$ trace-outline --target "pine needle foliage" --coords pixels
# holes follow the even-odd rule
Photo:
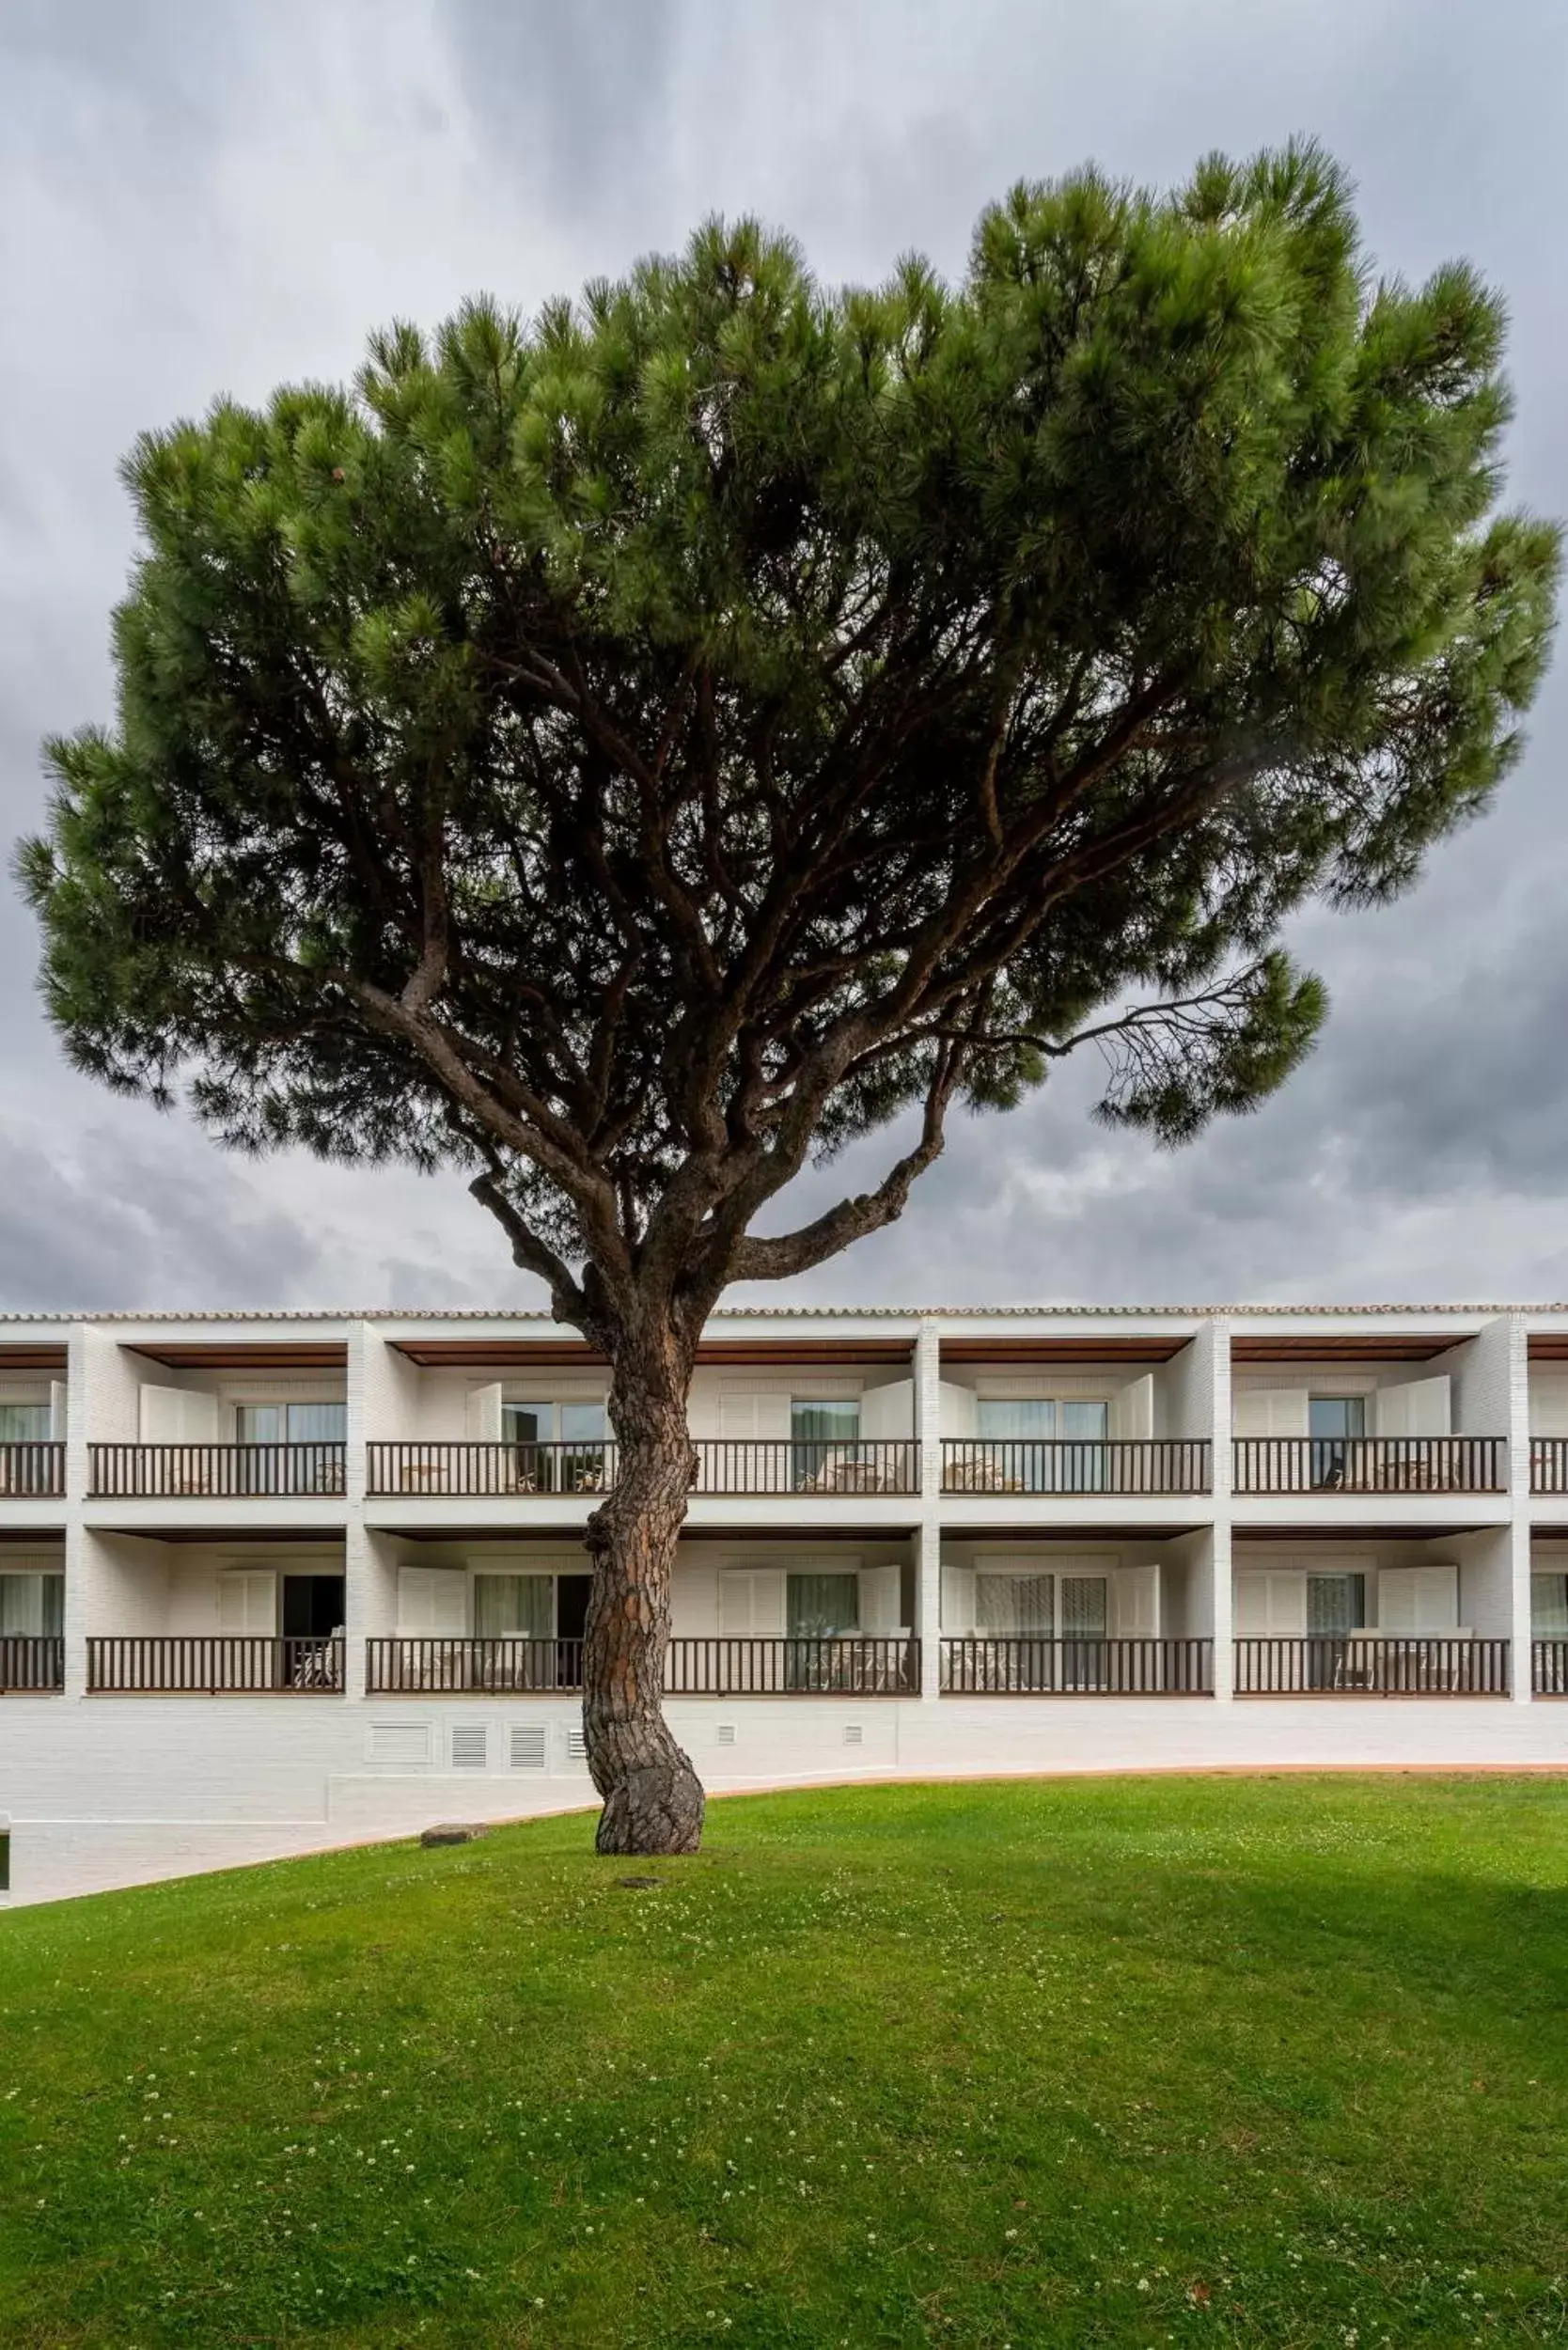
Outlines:
[[[1141,193],[1091,173],[1016,188],[980,220],[961,284],[910,257],[880,289],[823,290],[792,243],[748,221],[706,223],[685,249],[524,320],[481,299],[428,337],[405,323],[376,337],[353,389],[306,384],[144,436],[124,467],[146,544],[115,625],[117,722],[52,744],[53,807],[19,870],[43,925],[47,1008],[76,1065],[121,1090],[186,1101],[226,1143],[464,1167],[560,1310],[613,1347],[636,1297],[694,1330],[728,1280],[796,1274],[899,1214],[955,1102],[1005,1110],[1090,1038],[1108,1060],[1101,1115],[1177,1143],[1278,1088],[1319,1033],[1325,991],[1279,950],[1280,926],[1308,900],[1374,905],[1409,885],[1430,845],[1482,809],[1513,758],[1551,633],[1557,532],[1499,508],[1501,306],[1464,265],[1414,289],[1371,278],[1343,175],[1308,144],[1237,164],[1211,156],[1177,192]],[[914,1110],[918,1120],[880,1186],[771,1239],[750,1227],[806,1163]]]

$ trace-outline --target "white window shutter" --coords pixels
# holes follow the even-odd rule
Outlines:
[[[860,1431],[862,1437],[870,1440],[892,1440],[912,1438],[914,1432],[914,1384],[912,1380],[900,1380],[877,1386],[867,1386],[860,1398]]]
[[[944,1382],[939,1386],[940,1430],[943,1438],[962,1439],[975,1436],[977,1422],[977,1398],[974,1388],[962,1384]]]
[[[1309,1395],[1307,1389],[1238,1387],[1232,1394],[1232,1432],[1239,1438],[1305,1438],[1309,1433]]]
[[[218,1441],[218,1399],[208,1393],[144,1384],[139,1396],[139,1433],[142,1443],[209,1443]]]
[[[872,1635],[889,1635],[902,1628],[902,1573],[898,1562],[889,1562],[859,1570],[859,1611],[861,1631]]]
[[[1387,1386],[1377,1390],[1373,1402],[1373,1430],[1379,1436],[1401,1437],[1447,1436],[1450,1432],[1450,1382],[1447,1374]]]
[[[718,1625],[721,1637],[782,1637],[785,1630],[785,1575],[782,1570],[730,1569],[722,1571],[719,1577]]]
[[[1112,1579],[1113,1629],[1117,1637],[1131,1638],[1152,1638],[1158,1637],[1158,1566],[1153,1563],[1120,1570]]]
[[[752,1576],[752,1601],[753,1633],[758,1637],[782,1637],[786,1630],[786,1575],[783,1570],[756,1570]]]
[[[1108,1433],[1111,1437],[1131,1440],[1152,1439],[1153,1428],[1153,1380],[1152,1374],[1145,1374],[1123,1386],[1111,1398],[1108,1414]]]
[[[1568,1436],[1568,1376],[1531,1374],[1529,1391],[1529,1425],[1531,1434],[1546,1437]]]
[[[722,1570],[719,1576],[717,1622],[720,1636],[729,1637],[749,1636],[752,1630],[751,1574],[747,1571]]]
[[[243,1570],[222,1573],[218,1579],[219,1632],[231,1636],[273,1637],[276,1629],[276,1574],[269,1570]]]
[[[976,1618],[975,1572],[973,1568],[943,1561],[941,1569],[941,1628],[944,1633],[959,1636],[974,1632]]]
[[[50,1384],[50,1418],[51,1437],[57,1442],[63,1442],[67,1435],[68,1387],[64,1381],[55,1380]]]
[[[467,1580],[464,1574],[449,1569],[432,1569],[403,1565],[398,1571],[398,1629],[400,1636],[415,1637],[461,1637],[466,1636]]]
[[[1243,1570],[1235,1574],[1233,1589],[1233,1631],[1238,1637],[1299,1637],[1306,1634],[1306,1576],[1298,1571]]]
[[[465,1402],[465,1432],[469,1442],[498,1443],[502,1440],[502,1388],[500,1383],[494,1382],[469,1388]]]
[[[1405,1635],[1439,1635],[1455,1631],[1458,1626],[1458,1569],[1455,1563],[1444,1562],[1419,1566],[1381,1570],[1378,1576],[1378,1629]]]
[[[755,1440],[758,1433],[758,1399],[753,1393],[721,1390],[717,1398],[717,1430],[720,1440],[735,1442]]]

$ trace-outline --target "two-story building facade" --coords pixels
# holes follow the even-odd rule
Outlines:
[[[1371,1765],[1568,1766],[1568,1307],[1372,1308],[742,1309],[717,1314],[703,1342],[689,1408],[697,1468],[674,1582],[666,1711],[710,1789],[1007,1772]],[[617,1471],[604,1363],[546,1317],[525,1313],[288,1314],[0,1319],[0,1901],[22,1902],[413,1830],[441,1818],[503,1818],[590,1803],[579,1717],[587,1520]]]

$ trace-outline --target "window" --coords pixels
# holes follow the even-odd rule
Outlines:
[[[0,1831],[0,1894],[8,1894],[10,1888],[10,1836],[8,1831]]]
[[[600,1489],[604,1481],[604,1454],[608,1432],[606,1407],[602,1399],[586,1402],[520,1401],[501,1403],[502,1440],[515,1448],[518,1486],[525,1491],[567,1493]]]
[[[1540,1639],[1568,1640],[1568,1573],[1537,1574],[1531,1577],[1533,1636]]]
[[[340,1444],[346,1439],[346,1403],[319,1402],[240,1405],[237,1409],[237,1441],[243,1445],[309,1444]]]
[[[346,1436],[346,1403],[292,1402],[242,1404],[236,1408],[236,1440],[240,1447],[253,1449],[255,1457],[246,1463],[241,1482],[243,1491],[253,1493],[334,1493],[342,1490],[342,1449]]]
[[[978,1633],[991,1637],[1052,1639],[1055,1633],[1055,1576],[1050,1574],[1019,1574],[980,1571],[976,1575],[975,1621]]]
[[[796,1490],[826,1490],[841,1488],[845,1481],[845,1471],[857,1462],[861,1409],[858,1400],[792,1398],[791,1403],[792,1482]]]
[[[1361,1396],[1336,1397],[1313,1396],[1309,1399],[1309,1434],[1310,1441],[1310,1482],[1314,1488],[1331,1488],[1343,1485],[1352,1465],[1349,1446],[1365,1436],[1365,1399]]]
[[[1316,1573],[1307,1574],[1307,1630],[1309,1637],[1342,1635],[1360,1629],[1365,1625],[1365,1574],[1356,1573]]]
[[[64,1574],[55,1572],[0,1573],[0,1637],[59,1638],[63,1634]]]
[[[0,1444],[19,1444],[49,1441],[52,1434],[52,1413],[49,1403],[0,1403]]]
[[[1010,1488],[1033,1492],[1090,1492],[1105,1490],[1107,1465],[1103,1448],[1108,1434],[1108,1402],[1100,1400],[979,1398],[976,1408],[977,1436],[1006,1448],[999,1466]]]
[[[1105,1576],[1068,1575],[1062,1581],[1061,1632],[1064,1640],[1105,1640],[1108,1626],[1108,1580]]]
[[[555,1636],[555,1581],[551,1574],[481,1573],[474,1578],[474,1617],[476,1636],[481,1638],[553,1639]]]
[[[786,1627],[791,1637],[812,1639],[827,1638],[857,1631],[859,1623],[859,1578],[856,1573],[790,1573],[786,1584]]]

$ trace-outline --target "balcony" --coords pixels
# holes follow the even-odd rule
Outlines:
[[[507,1694],[582,1690],[582,1640],[513,1637],[401,1637],[371,1638],[367,1644],[367,1692],[372,1695],[464,1693]]]
[[[1338,1493],[1364,1495],[1423,1492],[1505,1492],[1507,1442],[1502,1438],[1450,1435],[1419,1437],[1245,1437],[1233,1439],[1233,1489],[1237,1496]]]
[[[57,1693],[64,1688],[65,1643],[60,1636],[0,1635],[0,1695]]]
[[[780,1638],[679,1637],[669,1641],[664,1684],[666,1696],[916,1696],[919,1688],[919,1642],[907,1637],[843,1636],[828,1637],[796,1637]],[[530,1694],[580,1690],[582,1684],[582,1644],[579,1640],[459,1637],[401,1637],[371,1639],[367,1646],[367,1690],[371,1695],[431,1695],[443,1693]]]
[[[268,1694],[331,1696],[342,1692],[344,1646],[341,1637],[240,1635],[198,1636],[138,1636],[90,1637],[86,1642],[87,1687],[90,1694],[178,1695],[217,1696]]]
[[[1532,1687],[1534,1695],[1550,1698],[1568,1698],[1568,1637],[1536,1637],[1531,1644]]]
[[[59,1497],[65,1493],[65,1445],[55,1441],[0,1442],[0,1497]]]
[[[941,1684],[944,1695],[1152,1696],[1213,1694],[1213,1641],[1210,1637],[1084,1638],[1010,1637],[981,1635],[946,1637],[941,1641]]]
[[[1238,1638],[1234,1644],[1234,1693],[1238,1697],[1292,1695],[1506,1697],[1511,1684],[1508,1638],[1355,1633],[1286,1637],[1267,1636]]]
[[[369,1444],[367,1490],[375,1496],[434,1495],[474,1497],[579,1496],[603,1495],[616,1480],[615,1443],[487,1443],[413,1440]],[[691,1491],[699,1496],[910,1496],[919,1491],[918,1445],[912,1439],[834,1441],[694,1439],[697,1467]]]
[[[964,1437],[944,1439],[942,1490],[949,1494],[1042,1496],[1111,1495],[1124,1496],[1185,1495],[1208,1492],[1212,1478],[1212,1448],[1208,1438],[1070,1439]]]
[[[1534,1436],[1530,1441],[1530,1489],[1533,1494],[1546,1496],[1568,1496],[1568,1438]]]
[[[95,1498],[250,1498],[341,1496],[345,1491],[346,1446],[338,1439],[307,1442],[250,1444],[169,1443],[101,1444],[90,1447],[88,1494]]]

